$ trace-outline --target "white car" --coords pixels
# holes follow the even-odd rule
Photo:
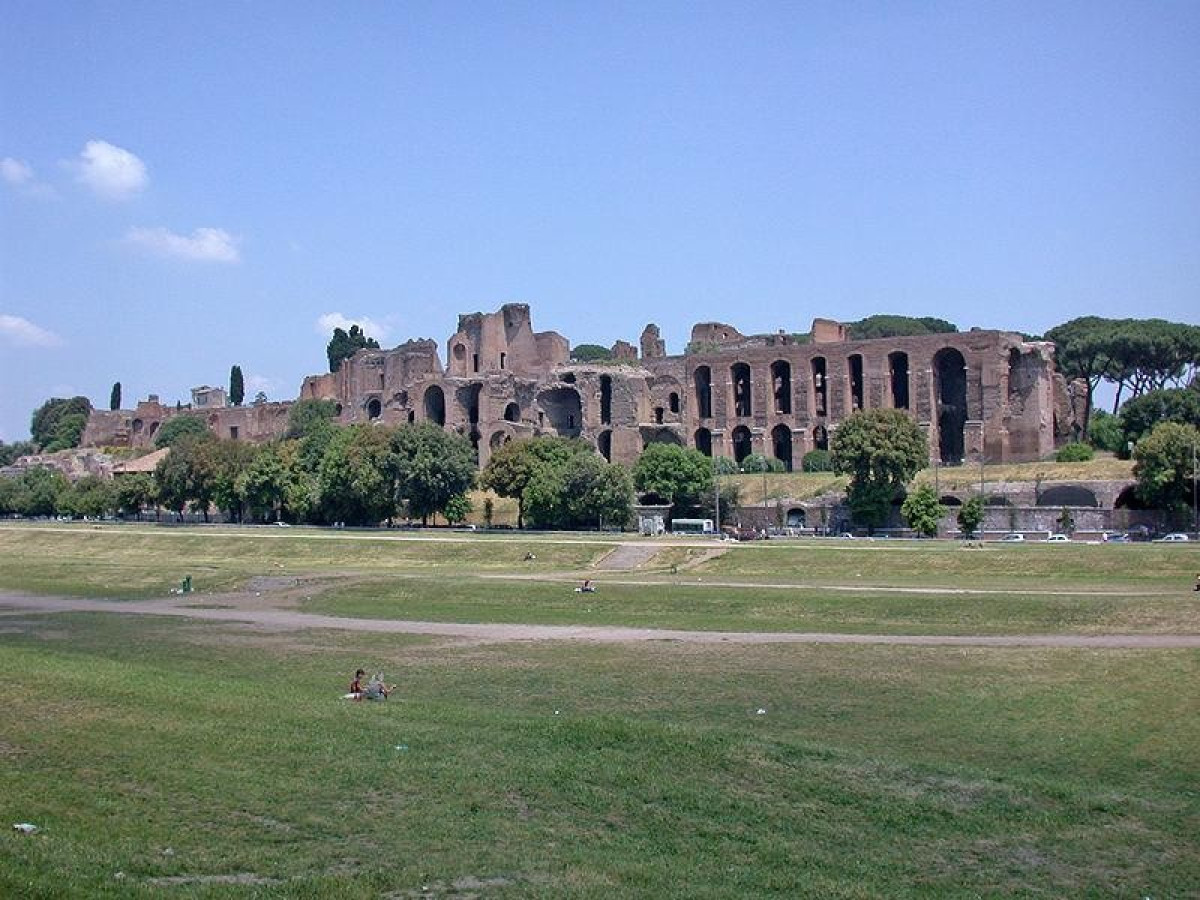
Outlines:
[[[1057,543],[1070,542],[1070,538],[1064,534],[1056,534],[1048,535],[1047,542]]]
[[[1181,533],[1170,533],[1159,539],[1155,542],[1187,542],[1190,540],[1187,534]]]
[[[1001,542],[1007,542],[1011,543],[1024,542],[1025,540],[1024,535],[1019,533],[1011,533],[1005,535],[1001,538]]]

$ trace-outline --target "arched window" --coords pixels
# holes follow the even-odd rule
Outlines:
[[[813,430],[813,441],[814,449],[828,451],[828,432],[824,425],[818,425]]]
[[[740,464],[749,456],[752,451],[752,440],[751,433],[748,427],[744,426],[739,426],[732,431],[733,450],[735,461]]]
[[[697,405],[697,414],[699,418],[712,418],[711,369],[707,366],[698,366],[694,372],[695,393]]]
[[[909,409],[910,402],[909,395],[909,361],[907,353],[900,351],[896,351],[888,355],[888,366],[892,405],[896,409]]]
[[[671,413],[676,414],[680,413],[680,399],[678,393],[670,392],[668,399],[668,408]]]
[[[964,459],[965,447],[964,429],[967,418],[967,389],[965,360],[960,351],[954,348],[944,348],[935,355],[934,360],[937,405],[936,414],[939,438],[939,455],[942,463],[953,465],[961,463]]]
[[[814,399],[814,411],[817,416],[826,416],[828,411],[828,391],[826,361],[824,357],[816,357],[811,360],[811,371]]]
[[[848,372],[850,387],[851,409],[857,411],[864,408],[864,382],[863,357],[859,354],[852,354],[848,359]]]
[[[424,403],[425,419],[440,426],[445,426],[445,398],[443,390],[436,384],[428,388],[424,396]]]
[[[382,410],[381,401],[377,398],[373,398],[366,404],[366,410],[368,418],[372,420],[379,418]]]
[[[597,444],[597,448],[599,452],[605,460],[611,462],[611,454],[612,432],[609,430],[605,430],[598,435]]]
[[[504,420],[510,422],[520,422],[520,406],[515,402],[511,402],[506,405],[503,416]]]
[[[735,416],[740,417],[749,417],[752,413],[751,371],[749,366],[744,363],[737,363],[732,366],[730,371],[732,384]]]
[[[784,464],[786,471],[792,471],[793,467],[792,444],[792,437],[791,428],[784,424],[779,424],[771,431],[773,455]]]
[[[694,440],[695,448],[706,456],[712,456],[712,438],[711,431],[706,428],[700,428],[695,431]]]
[[[791,364],[785,360],[778,360],[771,365],[772,389],[776,413],[786,415],[791,413]]]
[[[607,375],[602,375],[600,379],[600,412],[601,424],[611,424],[612,379],[611,376]]]

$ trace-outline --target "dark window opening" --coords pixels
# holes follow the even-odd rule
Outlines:
[[[368,402],[366,410],[369,419],[377,419],[381,414],[382,409],[381,402],[378,398],[373,398]]]
[[[864,406],[863,359],[861,355],[855,354],[849,357],[848,366],[852,411],[862,410]]]
[[[696,449],[705,455],[711,457],[712,455],[712,438],[710,430],[705,428],[700,428],[695,432],[694,441]]]
[[[520,409],[518,404],[514,402],[511,402],[506,405],[503,416],[504,420],[510,422],[520,422]]]
[[[473,372],[478,373],[479,371],[479,353],[473,353],[472,358]]]
[[[600,387],[601,391],[600,400],[600,414],[601,424],[610,424],[611,420],[612,380],[611,376],[605,375],[600,378]]]
[[[656,424],[663,424],[664,418],[664,409],[661,407],[656,407],[654,410],[654,420]]]
[[[239,426],[230,426],[229,431],[231,440],[238,440],[239,434]]]
[[[898,409],[909,409],[910,404],[909,391],[909,359],[906,353],[899,351],[889,354],[888,358],[889,372],[889,379],[891,387],[892,407]]]
[[[505,369],[506,361],[506,352],[501,352],[499,356],[499,366],[501,370]]]
[[[818,425],[813,429],[813,441],[814,449],[828,451],[828,431],[824,426]]]
[[[678,393],[669,393],[668,404],[669,411],[674,414],[678,414],[680,411],[680,399]]]
[[[441,388],[435,385],[427,390],[424,397],[425,418],[430,421],[440,426],[445,426],[445,397]]]
[[[597,446],[598,450],[605,460],[611,462],[611,451],[612,431],[602,431],[598,437]]]
[[[749,417],[752,413],[751,375],[749,365],[742,363],[738,363],[731,367],[731,377],[733,384],[734,409],[736,417]]]
[[[939,457],[943,464],[952,465],[961,464],[965,454],[965,425],[967,418],[967,386],[965,361],[960,351],[947,347],[934,356],[937,406],[936,412],[939,440]]]
[[[694,378],[697,407],[697,415],[701,418],[712,418],[711,371],[708,366],[700,366],[694,372]]]
[[[792,436],[790,426],[779,424],[772,431],[772,445],[774,457],[783,463],[786,471],[792,471],[793,467],[792,444]]]
[[[739,426],[732,431],[733,450],[735,461],[740,464],[750,455],[752,447],[752,439],[750,430],[745,426]]]
[[[814,411],[817,416],[827,416],[828,385],[827,380],[826,360],[822,357],[816,357],[811,362],[814,397]]]
[[[791,413],[791,364],[784,360],[778,360],[771,365],[772,388],[776,413],[786,415]]]

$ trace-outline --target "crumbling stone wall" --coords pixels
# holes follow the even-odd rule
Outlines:
[[[334,400],[341,424],[433,422],[470,438],[482,465],[506,441],[542,434],[578,435],[614,461],[633,463],[648,443],[666,441],[737,459],[755,451],[795,467],[808,450],[826,446],[839,424],[857,409],[898,408],[906,410],[928,436],[932,459],[951,464],[983,458],[994,463],[1044,458],[1073,426],[1077,413],[1068,402],[1066,385],[1053,369],[1053,346],[997,330],[850,341],[841,322],[814,320],[809,343],[800,343],[788,332],[748,336],[721,322],[694,325],[687,353],[668,357],[656,326],[648,325],[640,337],[642,356],[607,365],[570,363],[568,340],[553,332],[534,333],[527,304],[506,304],[498,312],[464,314],[447,343],[444,368],[434,340],[413,340],[389,350],[364,348],[345,361],[337,373],[308,376],[299,397]],[[149,446],[160,424],[176,414],[201,415],[218,436],[259,441],[281,436],[286,428],[288,403],[199,412],[163,407],[154,397],[131,411],[94,412],[85,433],[86,443]],[[618,341],[622,358],[636,353],[631,345]]]

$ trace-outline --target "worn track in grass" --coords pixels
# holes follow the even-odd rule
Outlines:
[[[619,643],[656,641],[690,643],[793,644],[868,644],[1009,647],[1088,648],[1200,649],[1200,635],[884,635],[829,633],[729,632],[601,626],[559,626],[526,624],[450,623],[348,618],[265,608],[253,593],[192,596],[140,602],[116,602],[91,599],[42,596],[0,591],[0,615],[77,612],[164,616],[244,624],[249,627],[276,630],[327,629],[377,633],[417,634],[456,637],[476,642],[493,643],[545,641],[573,641],[595,643]],[[221,604],[206,607],[199,603]]]

